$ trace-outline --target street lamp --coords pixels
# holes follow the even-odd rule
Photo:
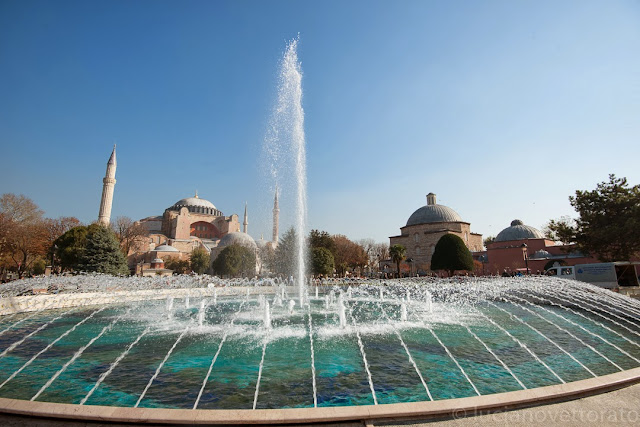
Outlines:
[[[523,243],[521,246],[523,254],[523,259],[525,260],[526,270],[527,275],[529,274],[528,259],[527,243]]]
[[[53,275],[54,273],[54,258],[55,252],[57,252],[58,247],[54,244],[51,255],[51,270],[50,274]]]

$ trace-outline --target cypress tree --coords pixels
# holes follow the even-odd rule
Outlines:
[[[99,224],[92,224],[88,229],[85,248],[78,266],[79,270],[89,272],[95,272],[114,275],[125,275],[129,274],[129,269],[127,265],[126,259],[120,248],[120,244],[112,230]]]
[[[440,238],[436,246],[431,261],[431,270],[445,270],[449,272],[449,276],[452,276],[455,270],[473,270],[473,259],[471,253],[464,243],[462,239],[456,235],[452,234],[446,234]]]

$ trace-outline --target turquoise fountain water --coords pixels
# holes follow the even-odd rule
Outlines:
[[[181,279],[179,288],[190,290],[189,296],[146,301],[122,301],[115,304],[54,309],[8,315],[0,319],[0,397],[81,404],[202,409],[246,409],[376,404],[435,400],[519,390],[586,379],[640,366],[640,306],[639,302],[580,282],[549,278],[442,280],[406,280],[383,282],[326,282],[301,305],[295,303],[299,288],[274,281],[217,282],[216,292],[193,279]],[[152,289],[167,282],[137,279],[113,279],[103,286],[104,276],[72,278],[74,290]],[[34,287],[32,281],[14,285],[14,295]]]

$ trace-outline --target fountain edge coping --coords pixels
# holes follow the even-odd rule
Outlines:
[[[363,420],[392,421],[413,419],[459,417],[540,405],[579,398],[620,388],[640,382],[640,367],[616,373],[569,383],[487,395],[433,401],[357,406],[346,406],[311,408],[265,409],[249,410],[226,410],[146,408],[138,408],[68,404],[0,398],[0,413],[37,417],[60,419],[110,422],[172,424],[264,424],[315,423],[336,421]]]

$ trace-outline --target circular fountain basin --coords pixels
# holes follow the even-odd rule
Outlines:
[[[389,408],[388,403],[420,408],[430,403],[447,409],[447,402],[502,402],[504,395],[531,402],[531,393],[542,401],[545,389],[561,393],[635,381],[640,363],[640,305],[637,301],[575,281],[530,278],[453,281],[427,280],[328,284],[310,288],[301,305],[297,290],[273,282],[265,286],[183,289],[150,301],[131,296],[118,302],[95,305],[87,298],[76,304],[61,303],[62,307],[4,315],[0,320],[0,398],[79,405],[87,408],[101,406],[203,410],[248,410],[306,408],[352,408]]]

